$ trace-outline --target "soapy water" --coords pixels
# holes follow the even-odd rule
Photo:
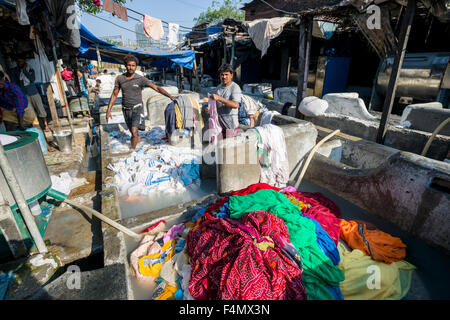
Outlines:
[[[119,194],[120,219],[124,219],[137,216],[143,214],[162,209],[172,206],[195,200],[210,194],[216,193],[217,189],[216,182],[215,180],[202,180],[200,185],[194,184],[188,186],[182,191],[162,194],[158,192],[151,192],[147,195],[130,196],[127,194]]]

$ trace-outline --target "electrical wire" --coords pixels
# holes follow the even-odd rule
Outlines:
[[[274,7],[270,4],[267,2],[263,0],[259,0],[270,7],[274,10],[278,12],[279,12],[292,15],[299,16],[299,14],[298,13],[290,12],[284,10],[278,9]]]

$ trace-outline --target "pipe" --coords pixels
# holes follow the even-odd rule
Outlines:
[[[7,183],[21,213],[23,217],[27,227],[36,246],[40,254],[48,252],[47,248],[37,226],[33,216],[27,203],[22,191],[12,170],[3,147],[0,142],[0,167],[5,177]]]
[[[440,124],[435,130],[432,135],[429,139],[424,148],[421,155],[424,156],[426,155],[430,147],[432,142],[440,131],[450,122],[450,118],[448,118]]]
[[[312,148],[306,161],[303,167],[299,178],[295,186],[296,189],[298,189],[309,165],[317,149],[323,144],[331,138],[337,134],[340,133],[340,130],[336,130],[327,136],[318,143]]]
[[[72,206],[80,209],[91,214],[127,235],[133,238],[138,241],[142,240],[142,235],[137,234],[131,230],[127,228],[107,217],[101,214],[97,211],[83,205],[67,199],[66,195],[55,190],[51,189],[47,195],[54,198],[57,200],[62,201]]]

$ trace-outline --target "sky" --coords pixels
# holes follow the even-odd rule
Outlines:
[[[204,11],[211,5],[213,0],[127,0],[126,7],[138,12],[169,22],[177,23],[179,25],[192,28],[195,24],[193,20],[203,11]],[[129,31],[124,30],[112,24],[92,16],[86,13],[82,13],[81,21],[92,33],[98,37],[120,35],[124,35],[124,39],[136,40],[135,34]],[[137,21],[129,18],[128,23],[107,12],[102,11],[97,16],[111,21],[120,26],[134,31]],[[135,18],[141,19],[142,17],[135,13],[128,11],[128,15]],[[167,33],[167,28],[164,28],[166,35]]]

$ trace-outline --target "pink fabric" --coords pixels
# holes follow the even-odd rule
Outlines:
[[[286,193],[297,192],[297,189],[291,186],[289,186],[281,190],[282,193]]]
[[[339,207],[330,200],[322,195],[321,193],[293,192],[287,192],[283,190],[284,194],[293,196],[297,199],[305,204],[310,205],[310,208],[301,211],[306,216],[312,219],[317,221],[328,234],[337,245],[339,241],[340,231],[340,220],[339,218],[341,214]]]
[[[217,144],[218,135],[222,133],[222,129],[219,123],[216,102],[215,100],[209,99],[208,105],[209,107],[210,112],[209,125],[209,140],[210,144]]]
[[[164,243],[165,243],[171,240],[175,239],[178,233],[182,232],[184,230],[185,226],[184,224],[179,224],[181,225],[176,225],[174,226],[165,234],[163,239]]]
[[[139,246],[136,250],[131,253],[130,258],[130,272],[132,276],[136,277],[137,281],[144,287],[150,288],[154,286],[156,282],[156,278],[142,275],[139,270],[138,262],[141,257],[153,254],[157,254],[162,252],[162,247],[158,244],[157,240],[161,238],[163,234],[159,233],[160,234],[147,235],[144,237]]]
[[[307,296],[303,284],[302,273],[296,264],[284,254],[278,246],[263,248],[257,245],[261,241],[272,243],[274,239],[287,239],[289,235],[287,227],[283,220],[270,213],[262,211],[258,211],[247,214],[239,220],[217,218],[207,215],[189,232],[187,240],[187,251],[191,259],[191,279],[189,283],[189,291],[194,298],[200,300],[306,300]]]
[[[65,69],[61,72],[61,76],[64,81],[67,81],[74,80],[73,73],[73,72],[66,69]]]
[[[145,15],[144,14],[143,25],[146,37],[150,37],[155,40],[161,40],[164,36],[164,32],[161,20]]]

